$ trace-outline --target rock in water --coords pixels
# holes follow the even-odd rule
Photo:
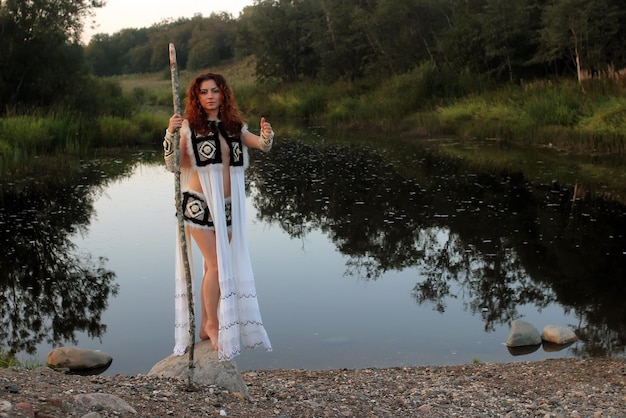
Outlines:
[[[194,352],[194,365],[192,383],[207,385],[216,385],[224,388],[231,392],[239,393],[247,399],[249,396],[248,389],[237,369],[235,361],[218,361],[217,352],[213,349],[210,340],[200,341],[195,343]],[[188,354],[181,356],[173,354],[155,364],[149,372],[147,376],[153,376],[172,377],[187,381],[189,374],[189,359]]]
[[[47,356],[46,362],[48,366],[54,369],[67,369],[68,373],[72,374],[89,375],[97,375],[103,373],[109,367],[113,360],[110,355],[100,351],[70,347],[60,347],[52,350]]]
[[[556,344],[568,344],[577,341],[578,339],[577,335],[569,329],[557,326],[558,325],[546,325],[543,330],[541,338],[545,341]]]
[[[517,319],[513,321],[511,325],[511,330],[508,338],[505,344],[510,347],[531,346],[540,345],[542,341],[539,331],[531,324],[525,321]]]

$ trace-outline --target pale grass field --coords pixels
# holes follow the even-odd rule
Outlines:
[[[252,85],[256,83],[255,74],[255,62],[253,57],[249,57],[244,59],[212,68],[197,71],[185,70],[179,70],[179,89],[184,92],[193,78],[198,74],[204,72],[214,72],[223,74],[233,89],[240,87]],[[136,74],[112,77],[112,79],[118,81],[124,93],[130,93],[136,88],[141,88],[148,94],[153,94],[157,95],[166,94],[171,94],[171,82],[170,73],[163,72],[143,74]]]

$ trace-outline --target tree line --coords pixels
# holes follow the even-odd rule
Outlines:
[[[111,35],[105,34],[95,34],[85,49],[86,58],[95,75],[100,76],[158,72],[169,67],[167,51],[169,42],[176,45],[178,66],[182,69],[202,69],[234,58],[237,29],[237,21],[228,13],[215,13],[207,17],[196,15],[190,18],[182,18],[172,22],[165,21],[157,23],[148,28],[134,28],[124,29]]]
[[[282,81],[298,81],[309,78],[328,80],[345,79],[352,80],[387,74],[395,75],[407,72],[425,63],[482,76],[500,82],[514,82],[535,77],[574,76],[580,79],[594,75],[611,75],[626,66],[626,3],[622,0],[426,0],[262,0],[249,7],[236,19],[227,14],[213,14],[206,19],[200,15],[172,22],[163,22],[148,28],[123,30],[113,35],[97,35],[86,48],[86,55],[96,75],[105,75],[159,71],[167,66],[165,50],[169,41],[176,41],[182,67],[197,70],[234,58],[253,53],[257,59],[257,74],[260,79],[276,79]]]
[[[175,42],[180,69],[199,70],[250,55],[256,56],[256,72],[260,81],[294,82],[313,79],[331,82],[338,80],[380,80],[428,65],[436,70],[474,76],[498,83],[516,83],[537,78],[568,77],[617,76],[626,65],[626,3],[622,0],[399,0],[257,0],[236,18],[226,13],[214,13],[207,17],[200,15],[157,23],[147,28],[128,28],[111,35],[97,33],[86,46],[79,42],[83,22],[95,9],[104,5],[103,0],[0,0],[0,32],[3,41],[0,47],[0,103],[5,109],[18,103],[45,105],[67,96],[73,97],[81,80],[93,81],[88,77],[164,71],[167,67],[167,43]],[[84,97],[93,89],[82,89]]]

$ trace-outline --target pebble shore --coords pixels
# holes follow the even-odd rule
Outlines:
[[[0,369],[0,417],[25,417],[40,418],[73,417],[97,418],[102,417],[278,417],[282,418],[313,417],[494,417],[626,417],[626,361],[622,359],[557,359],[534,362],[386,368],[380,369],[345,369],[318,371],[296,370],[276,370],[246,371],[241,373],[250,393],[249,400],[215,386],[190,387],[184,381],[139,375],[91,376],[64,375],[45,367],[33,370],[15,369]],[[85,406],[76,400],[78,394],[102,393],[117,396],[133,410],[114,410],[108,405]]]

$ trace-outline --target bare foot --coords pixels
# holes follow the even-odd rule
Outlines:
[[[212,328],[207,327],[206,330],[201,330],[199,336],[201,340],[205,340],[209,339],[211,342],[212,346],[216,352],[218,349],[218,335],[219,337],[218,328],[216,328],[218,327]]]
[[[209,330],[209,338],[213,347],[215,351],[218,351],[218,329],[214,329],[216,330]]]

